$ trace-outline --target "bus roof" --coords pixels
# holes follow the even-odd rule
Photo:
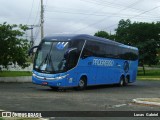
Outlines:
[[[56,34],[56,35],[44,37],[43,41],[69,41],[73,40],[84,39],[88,41],[96,41],[108,44],[115,45],[131,49],[138,50],[138,48],[126,45],[123,44],[115,41],[99,37],[95,36],[93,36],[85,34]]]

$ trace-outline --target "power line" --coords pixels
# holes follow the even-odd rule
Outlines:
[[[60,22],[64,22],[64,19],[68,21],[73,19],[71,18],[67,18],[69,19],[62,17],[58,17],[60,18],[54,17],[46,17],[47,19],[45,20],[49,21],[47,20],[52,20],[52,22]],[[140,16],[136,17],[136,18],[144,20],[159,20],[160,18],[160,17],[156,17],[144,16]],[[113,16],[112,17],[126,19],[131,19],[128,17],[130,16],[126,16],[117,15]],[[129,17],[133,17],[134,16],[132,16]],[[100,15],[100,17],[101,17],[101,16]],[[92,19],[92,18],[91,17],[91,19]],[[54,18],[54,21],[53,20]],[[79,22],[79,19],[78,20]],[[89,19],[89,21],[90,21],[90,20]]]
[[[108,6],[106,7],[117,8],[125,8],[127,7],[123,5],[125,4],[119,4],[111,2],[106,1],[108,2],[102,2],[91,0],[93,1],[82,0],[81,1],[89,3],[94,4],[101,6],[106,6],[104,7]],[[135,3],[131,5],[129,9],[139,11],[139,12],[143,11],[143,10],[135,8],[133,8],[134,4],[137,4],[136,1]],[[142,1],[137,1],[137,2],[141,2],[145,0],[140,0]],[[130,4],[130,3],[129,2],[129,4]]]
[[[101,12],[104,14],[95,14],[95,12],[93,13],[87,13],[79,12],[75,12],[61,11],[56,11],[58,10],[54,11],[50,11],[46,10],[48,12],[54,12],[59,13],[72,14],[78,15],[91,16],[106,16],[106,14],[110,14],[112,18],[113,17],[124,17],[122,16],[126,17],[130,17],[128,16],[132,17],[135,15],[126,14],[122,14],[122,13],[118,15],[116,14],[117,15],[113,15],[113,13],[107,12]],[[142,16],[140,17],[147,18],[151,16],[149,16]],[[155,18],[160,18],[158,17],[152,17]]]
[[[132,19],[133,18],[140,18],[138,19],[143,18],[149,17],[151,18],[147,18],[150,19],[152,18],[149,16],[141,16],[144,14],[149,12],[142,10],[134,8],[132,7],[134,6],[138,3],[142,1],[138,0],[134,2],[133,2],[124,8],[124,6],[121,5],[123,4],[117,4],[116,2],[115,6],[113,6],[114,4],[112,5],[109,1],[109,4],[107,4],[108,2],[106,3],[105,1],[101,2],[104,4],[99,4],[95,2],[97,1],[93,0],[91,1],[87,1],[89,3],[94,3],[92,4],[99,5],[105,7],[108,5],[108,6],[113,7],[121,8],[123,7],[123,9],[120,9],[118,12],[112,13],[111,14],[106,16],[104,13],[103,15],[101,11],[101,14],[99,14],[95,11],[90,13],[91,12],[86,13],[88,12],[75,12],[75,10],[70,8],[69,9],[74,11],[69,12],[71,11],[69,11],[63,10],[65,11],[53,10],[55,11],[50,11],[47,9],[45,9],[45,11],[50,12],[56,12],[57,14],[59,13],[72,14],[79,15],[77,14],[87,16],[83,18],[80,18],[79,21],[82,21],[84,19],[86,19],[93,15],[94,16],[105,16],[104,18],[99,20],[96,22],[89,25],[85,27],[81,28],[78,30],[76,31],[79,31],[83,29],[87,28],[92,25],[100,24],[102,22],[106,20],[106,18],[108,19],[112,17],[123,17],[128,18],[128,17]],[[137,14],[139,15],[137,15],[133,14],[135,15],[122,16],[122,13],[121,12],[125,10],[127,10],[128,9],[136,10],[138,11],[142,11]],[[111,27],[116,25],[118,24],[113,24],[115,25],[111,25],[106,28]],[[102,12],[108,14],[110,13],[104,12]],[[86,0],[80,0],[82,1],[86,1]],[[154,17],[158,19],[160,18],[156,17]],[[153,10],[156,9],[155,7]],[[47,6],[48,8],[47,4],[45,7]]]
[[[88,11],[89,10],[95,9],[95,5],[91,7],[88,7]],[[81,19],[78,21],[81,21],[89,17],[91,15],[88,15],[88,16]],[[99,9],[95,11],[97,12],[98,10],[99,12],[99,10],[104,8],[104,6]],[[70,9],[70,8],[69,7],[69,9]],[[52,10],[52,12],[53,12],[53,11]],[[93,12],[92,11],[92,13],[93,13]],[[95,12],[94,11],[94,13],[95,13]]]
[[[160,6],[157,6],[149,10],[143,12],[139,14],[134,16],[133,18],[137,17],[146,13],[151,11],[160,7]],[[131,17],[131,19],[132,19],[132,18]]]
[[[38,29],[37,30],[37,31],[35,35],[35,40],[36,40],[40,32],[40,28]]]
[[[144,14],[151,11],[160,7],[160,6],[157,6],[149,10],[147,10],[141,13],[130,18],[128,19],[132,19]],[[103,28],[105,29],[110,28],[118,24],[114,24],[112,25],[111,25],[107,27]]]
[[[47,12],[63,13],[68,14],[72,14],[76,15],[80,14],[78,15],[92,16],[92,15],[95,16],[106,16],[106,14],[113,14],[115,13],[104,12],[100,12],[100,10],[98,11],[93,11],[92,13],[88,12],[88,10],[83,11],[85,10],[83,9],[79,9],[75,8],[77,9],[73,8],[75,9],[71,8],[67,8],[65,6],[65,8],[63,7],[63,12],[61,7],[59,7],[53,6],[55,7],[51,6],[47,6],[48,9],[44,10]],[[143,12],[145,11],[140,9],[135,8],[137,9],[133,8],[134,3],[133,5],[128,8],[128,9],[135,10],[139,11],[140,13]],[[149,16],[147,17],[150,17],[152,15],[152,17],[157,17],[157,15],[152,14],[148,14]],[[123,7],[121,4],[117,4],[117,2],[115,5],[119,5],[124,8],[124,4]],[[85,0],[81,0],[83,3],[83,1],[89,3],[87,2],[91,3],[90,2]],[[113,4],[114,5],[114,3],[110,2],[109,3],[109,4]],[[132,15],[128,15],[127,14],[125,15],[130,16]],[[53,8],[51,11],[50,8]],[[110,16],[112,17],[112,16],[114,17],[115,15]],[[95,0],[90,1],[92,2]],[[95,3],[92,4],[96,5]],[[119,14],[123,15],[122,13]],[[139,1],[142,2],[142,1],[143,0]],[[103,6],[105,6],[104,3]],[[92,7],[91,9],[93,10]],[[53,10],[54,8],[54,12]],[[134,16],[133,14],[132,16]],[[80,11],[82,12],[79,12]],[[96,13],[98,14],[95,14]],[[86,17],[85,18],[86,20]]]
[[[73,32],[75,33],[79,31],[83,30],[89,27],[90,26],[92,26],[100,23],[105,20],[107,19],[105,18],[110,18],[112,16],[107,16],[102,19],[98,20],[98,21],[91,24],[90,24],[86,27],[81,28]],[[113,13],[113,15],[119,14],[118,13],[128,9],[131,7],[129,6],[133,6],[139,2],[139,0],[136,0],[136,2],[133,2],[133,3],[129,5],[125,8],[122,9],[117,12]]]
[[[101,4],[100,2],[102,1],[98,2],[93,2],[93,0],[92,1],[80,0],[80,1],[84,2],[91,3],[90,6],[91,4],[94,5],[94,7],[91,7],[95,9],[95,4],[97,6],[109,7],[114,8],[122,8],[126,7],[123,5],[111,2],[105,2],[105,4]],[[63,10],[66,9],[68,10],[69,9],[72,11],[76,11],[76,10],[80,11],[84,11],[85,13],[84,9],[76,9],[78,8],[75,9],[63,7],[63,9]],[[48,6],[48,8],[55,8],[53,9],[57,8],[62,9],[61,7],[59,7],[53,6],[55,7],[51,6]],[[132,6],[130,6],[130,9],[139,10],[137,11],[141,11],[143,10],[132,8]],[[114,1],[115,1],[116,0],[114,0]],[[143,0],[141,0],[141,1],[142,1]],[[107,3],[107,4],[106,5],[106,3]],[[117,7],[117,6],[118,6],[119,7]],[[93,9],[92,8],[92,10],[93,10]],[[87,9],[87,11],[88,11],[88,10]]]
[[[36,15],[34,22],[35,25],[36,22],[39,14],[40,6],[40,2],[39,0],[38,7]]]
[[[40,26],[35,32],[35,40],[36,40],[38,36],[40,31]],[[40,18],[38,24],[39,26],[40,24]]]
[[[32,4],[31,9],[26,23],[28,24],[29,21],[31,16],[33,7],[34,1],[34,0],[32,2]]]
[[[38,28],[35,34],[35,39],[36,41],[40,32],[40,28]]]
[[[46,8],[48,1],[49,0],[46,0],[45,7]]]

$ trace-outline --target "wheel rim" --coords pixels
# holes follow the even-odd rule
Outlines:
[[[83,82],[85,81],[81,80],[79,81],[79,85],[82,89],[83,88],[85,83]]]
[[[125,80],[126,85],[127,84],[128,84],[129,79],[127,77]]]

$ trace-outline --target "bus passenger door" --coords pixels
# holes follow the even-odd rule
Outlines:
[[[87,85],[95,85],[96,83],[97,68],[97,67],[92,65],[93,61],[93,57],[86,57],[88,58],[85,58],[81,59],[83,58],[80,59],[78,67],[79,68],[78,72],[79,70],[79,74],[84,75],[88,76],[87,77]]]

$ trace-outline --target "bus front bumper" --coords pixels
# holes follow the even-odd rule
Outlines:
[[[55,78],[49,78],[38,76],[34,74],[32,76],[32,82],[35,84],[46,86],[59,87],[66,87],[66,83],[67,75]]]

